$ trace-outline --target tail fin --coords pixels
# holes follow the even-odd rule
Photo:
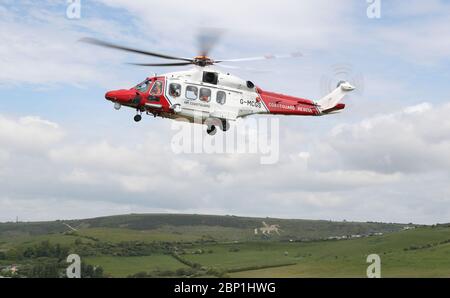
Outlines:
[[[349,83],[344,81],[340,81],[342,82],[339,82],[338,87],[328,95],[323,98],[316,103],[319,107],[319,108],[322,113],[329,113],[340,109],[342,108],[337,108],[337,107],[346,94],[354,90],[356,88]]]

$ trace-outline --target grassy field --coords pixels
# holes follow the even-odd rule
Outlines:
[[[187,266],[179,262],[170,256],[166,255],[150,255],[152,256],[136,257],[113,257],[109,256],[95,257],[89,257],[83,260],[87,263],[96,266],[102,266],[106,275],[113,277],[125,277],[141,272],[145,272],[169,270],[174,271],[181,268],[187,268]]]
[[[450,243],[444,243],[450,239],[450,228],[421,228],[413,231],[405,231],[387,235],[350,240],[330,241],[318,241],[306,243],[288,243],[284,242],[248,243],[205,245],[194,247],[186,251],[185,259],[207,266],[231,271],[230,276],[235,277],[365,277],[367,268],[366,257],[371,254],[379,254],[382,260],[383,277],[450,277]],[[271,268],[252,270],[246,270],[246,268],[260,268],[266,266]],[[202,254],[193,254],[201,250]],[[295,263],[295,265],[285,266],[290,263]]]
[[[48,241],[54,244],[69,245],[73,244],[77,238],[83,239],[81,237],[72,236],[61,233],[61,234],[38,235],[34,236],[30,236],[22,235],[11,238],[5,237],[0,237],[0,250],[5,250],[19,246],[29,246],[34,245],[43,241]],[[86,242],[92,242],[92,240],[86,239],[82,240]]]
[[[296,265],[265,269],[243,271],[229,274],[232,277],[262,277],[260,278],[269,277],[366,277],[366,271],[368,264],[365,264],[366,254],[357,254],[350,257],[326,258],[319,260],[312,258],[299,261]],[[448,244],[441,247],[430,249],[426,249],[419,251],[412,251],[403,253],[399,251],[384,255],[381,255],[382,265],[381,269],[382,277],[450,277],[450,247]]]
[[[77,233],[78,235],[83,236],[93,237],[102,241],[118,242],[127,241],[138,241],[151,242],[155,241],[170,242],[192,242],[204,240],[226,241],[245,240],[251,239],[253,235],[253,231],[234,228],[215,226],[187,226],[179,227],[163,226],[153,230],[135,230],[123,228],[90,228],[80,229]]]
[[[297,263],[300,258],[293,253],[285,255],[285,252],[294,252],[294,248],[299,245],[294,244],[267,242],[263,243],[253,242],[249,243],[235,244],[228,244],[206,245],[195,247],[187,250],[183,258],[192,262],[198,263],[207,267],[212,267],[228,271],[255,266],[273,266]],[[204,254],[193,254],[199,250],[203,250]]]
[[[67,227],[60,230],[61,222],[20,224],[0,224],[0,264],[32,264],[41,260],[37,254],[25,255],[26,250],[34,247],[37,253],[43,246],[38,246],[43,242],[62,245],[69,251],[82,254],[84,263],[103,267],[105,275],[113,277],[124,277],[141,272],[151,273],[169,271],[173,274],[179,269],[188,269],[185,274],[199,276],[259,277],[365,277],[367,266],[366,259],[369,254],[379,254],[382,261],[382,277],[450,277],[450,225],[425,226],[403,231],[404,225],[368,223],[337,223],[321,221],[281,220],[282,235],[263,236],[254,232],[254,228],[261,219],[254,220],[249,218],[200,216],[170,216],[132,215],[127,216],[75,221],[69,224],[78,228],[77,232],[68,232]],[[352,233],[368,233],[366,237],[343,240],[326,240],[332,235],[352,235]],[[319,235],[324,235],[323,240],[314,239]],[[264,219],[268,222],[275,223],[275,219]],[[14,259],[16,255],[24,255],[19,259]],[[313,227],[322,231],[312,231]]]
[[[92,237],[101,241],[106,241],[115,243],[127,241],[135,241],[152,242],[156,241],[167,242],[180,242],[195,241],[201,239],[195,235],[189,234],[177,234],[164,232],[157,230],[146,230],[142,231],[126,229],[114,228],[92,228],[90,229],[82,229],[77,232],[78,235],[83,236]]]

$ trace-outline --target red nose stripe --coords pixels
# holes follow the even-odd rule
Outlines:
[[[136,92],[132,90],[118,90],[114,91],[110,91],[105,94],[105,98],[108,100],[121,103],[127,103],[136,97]]]

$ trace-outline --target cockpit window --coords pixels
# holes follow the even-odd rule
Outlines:
[[[211,89],[205,88],[201,88],[200,91],[200,100],[205,102],[209,102],[211,99]]]
[[[172,83],[169,87],[169,92],[170,96],[175,97],[180,97],[181,95],[181,88],[182,88],[180,84]]]
[[[150,81],[148,80],[145,81],[137,85],[135,88],[137,91],[144,93],[148,91],[150,85]]]
[[[162,94],[163,88],[163,83],[160,81],[156,81],[153,86],[150,92],[150,95],[158,96]]]

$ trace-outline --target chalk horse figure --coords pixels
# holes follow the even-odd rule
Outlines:
[[[255,230],[255,234],[259,233],[258,232],[258,230],[264,235],[269,236],[274,232],[279,235],[281,230],[279,225],[275,224],[276,225],[268,225],[266,222],[262,221],[263,227],[261,227]]]

